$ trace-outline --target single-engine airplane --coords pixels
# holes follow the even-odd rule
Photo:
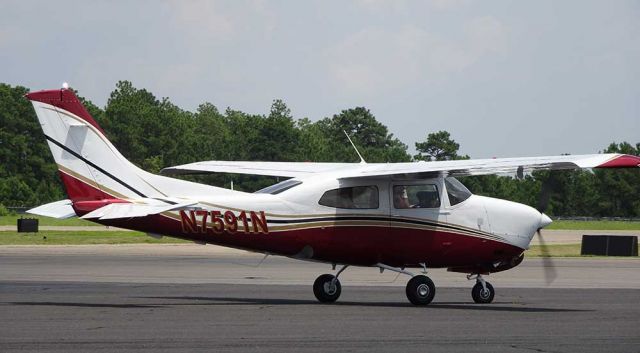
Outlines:
[[[640,158],[632,155],[602,154],[399,163],[341,163],[210,161],[193,163],[164,169],[164,174],[215,173],[236,173],[285,177],[290,178],[251,194],[149,173],[129,162],[106,137],[104,132],[79,101],[75,94],[65,86],[61,89],[33,92],[26,95],[33,105],[58,168],[68,199],[36,207],[29,213],[60,218],[76,216],[101,224],[146,232],[153,236],[163,235],[257,252],[331,264],[340,267],[336,273],[319,275],[312,287],[319,302],[335,302],[341,294],[340,274],[349,266],[363,266],[405,274],[411,277],[406,286],[406,296],[414,305],[428,305],[434,297],[437,288],[429,277],[407,270],[441,268],[466,274],[477,282],[472,288],[472,299],[478,303],[491,303],[496,291],[482,276],[510,269],[519,264],[535,233],[552,222],[546,215],[529,206],[509,201],[474,195],[454,177],[506,173],[520,174],[537,170],[640,167]]]

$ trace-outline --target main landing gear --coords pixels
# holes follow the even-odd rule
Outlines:
[[[417,275],[412,277],[409,281],[406,286],[406,295],[410,302],[415,305],[426,305],[430,303],[433,299],[435,295],[435,286],[432,280],[428,277],[424,275]]]
[[[427,305],[432,301],[435,295],[436,291],[435,285],[431,279],[425,275],[416,275],[401,268],[392,267],[381,263],[376,264],[382,273],[385,269],[395,272],[405,274],[412,277],[407,284],[406,289],[406,295],[410,302],[415,305]],[[341,285],[338,277],[349,265],[344,265],[335,275],[327,274],[320,275],[315,281],[313,287],[314,294],[319,301],[325,303],[331,303],[336,301],[339,297],[341,293]],[[423,264],[424,272],[426,274],[426,266]]]
[[[483,304],[487,304],[492,302],[495,295],[495,291],[493,287],[489,282],[485,281],[481,274],[473,275],[466,276],[468,280],[476,279],[476,283],[472,289],[472,297],[475,303]]]
[[[341,293],[341,285],[338,276],[349,266],[345,264],[335,275],[327,274],[320,275],[315,281],[313,286],[313,290],[314,294],[319,301],[325,303],[331,303],[336,301],[339,297]]]

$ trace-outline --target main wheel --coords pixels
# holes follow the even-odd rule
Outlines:
[[[341,293],[341,285],[338,279],[334,275],[328,274],[323,274],[318,277],[315,281],[313,287],[313,292],[317,299],[321,302],[328,303],[335,302],[339,297]]]
[[[429,277],[422,275],[416,275],[409,280],[406,287],[406,293],[407,297],[412,304],[417,305],[426,305],[430,303],[433,299],[435,295],[436,290],[435,286],[433,282]]]
[[[477,282],[472,289],[472,297],[475,303],[484,304],[490,303],[494,300],[495,291],[493,287],[489,282],[485,282],[486,290],[485,290],[480,282]]]

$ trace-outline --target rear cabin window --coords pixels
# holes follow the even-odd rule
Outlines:
[[[329,190],[323,194],[318,203],[321,205],[329,207],[349,209],[377,209],[379,206],[379,195],[377,186],[358,186],[354,187],[348,187]]]
[[[302,184],[302,182],[294,179],[289,179],[273,185],[272,185],[257,191],[254,193],[263,193],[275,195],[283,192],[301,184]]]
[[[472,194],[463,184],[454,177],[446,177],[445,180],[445,184],[447,191],[449,202],[451,206],[456,205],[464,201],[469,198]]]
[[[437,186],[433,184],[421,184],[419,185],[395,185],[393,188],[393,200],[394,208],[398,209],[419,208],[439,208],[441,204]]]

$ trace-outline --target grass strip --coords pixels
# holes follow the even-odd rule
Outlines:
[[[76,245],[99,244],[140,244],[189,243],[189,241],[168,237],[164,237],[160,239],[153,238],[141,232],[123,231],[43,231],[36,233],[0,232],[0,245]]]
[[[17,226],[17,219],[22,218],[35,218],[39,220],[39,226],[103,226],[96,223],[91,222],[86,220],[75,217],[70,218],[66,219],[54,219],[56,218],[38,216],[25,214],[21,216],[20,215],[6,216],[0,216],[0,225],[5,226],[11,225],[12,226]]]
[[[587,255],[583,256],[580,254],[581,250],[581,244],[556,244],[547,246],[548,252],[549,257],[603,257],[601,256]],[[525,257],[543,257],[540,245],[531,245],[530,249],[525,252]],[[621,257],[613,256],[615,257],[606,257],[609,258],[625,258]],[[639,254],[640,252],[640,244],[639,246]]]
[[[630,221],[579,221],[559,220],[554,222],[544,229],[557,230],[640,230],[640,222]]]

